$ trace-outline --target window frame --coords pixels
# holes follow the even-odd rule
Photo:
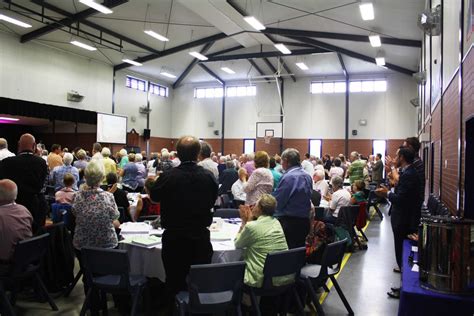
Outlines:
[[[321,159],[322,157],[322,153],[323,139],[319,138],[310,138],[312,139],[308,139],[308,152],[311,156],[312,155],[311,150],[311,142],[314,141],[319,141],[320,145],[320,150],[319,155],[316,155],[317,158]]]
[[[132,76],[126,75],[126,82],[125,86],[128,88],[139,91],[143,92],[147,92],[148,91],[147,86],[148,88],[148,81],[138,78]],[[142,85],[143,83],[143,90],[139,88],[141,83]],[[136,83],[136,87],[133,87],[134,83],[133,85],[134,81]]]
[[[246,141],[253,141],[253,153],[255,152],[256,148],[256,139],[254,138],[244,138],[243,141],[243,148],[242,152],[245,154],[249,154],[245,152],[246,145]]]

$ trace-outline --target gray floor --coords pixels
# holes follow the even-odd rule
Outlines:
[[[388,298],[386,293],[390,287],[399,285],[399,275],[392,272],[395,262],[393,246],[393,238],[390,223],[390,219],[387,215],[382,222],[376,215],[366,229],[366,234],[369,239],[368,250],[364,251],[357,251],[352,254],[340,275],[338,281],[356,315],[375,316],[389,316],[397,314],[398,306],[398,300]],[[71,294],[69,298],[59,297],[54,299],[60,310],[60,312],[52,312],[47,303],[38,303],[23,297],[18,300],[16,310],[18,315],[38,316],[49,315],[78,315],[84,299],[82,283],[79,283]],[[347,311],[333,287],[322,305],[327,315],[347,315]],[[118,311],[112,307],[113,303],[109,300],[109,316],[119,315]],[[381,209],[386,215],[386,210]]]

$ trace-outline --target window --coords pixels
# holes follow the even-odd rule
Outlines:
[[[256,86],[252,85],[248,86],[231,86],[226,88],[226,96],[229,97],[256,96]],[[194,93],[195,98],[222,98],[224,92],[222,87],[213,87],[211,88],[196,88]]]
[[[153,94],[158,95],[164,97],[168,97],[168,91],[169,91],[168,87],[163,86],[158,84],[152,83],[150,83],[150,92]]]
[[[309,154],[316,157],[321,158],[322,154],[321,155],[322,145],[322,141],[319,139],[310,139],[309,142]]]
[[[366,92],[385,92],[387,89],[387,80],[358,80],[356,81],[350,81],[349,86],[349,90],[351,93]],[[312,82],[310,88],[310,92],[313,94],[323,94],[342,93],[346,92],[346,81],[328,81],[326,82]]]
[[[244,154],[248,154],[256,152],[255,151],[255,139],[244,139]]]
[[[145,92],[147,91],[147,81],[129,76],[126,76],[126,87],[134,89]]]

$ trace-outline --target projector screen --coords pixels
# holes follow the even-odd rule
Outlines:
[[[127,138],[127,117],[101,113],[97,113],[97,142],[103,143],[126,144]]]

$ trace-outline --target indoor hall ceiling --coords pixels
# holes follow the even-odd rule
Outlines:
[[[293,51],[314,49],[314,43],[301,44],[306,38],[283,35],[278,32],[268,35],[254,30],[242,20],[243,15],[253,15],[269,28],[273,28],[350,34],[366,36],[375,33],[385,37],[421,41],[422,34],[416,25],[417,14],[424,9],[424,0],[373,0],[375,19],[371,21],[363,21],[359,12],[359,1],[343,0],[228,0],[122,0],[123,4],[116,5],[108,15],[95,11],[79,23],[79,32],[66,25],[31,40],[107,63],[118,68],[126,67],[135,73],[158,78],[171,84],[178,80],[164,77],[159,72],[166,71],[179,76],[187,69],[191,69],[178,83],[213,81],[212,77],[199,65],[189,66],[195,59],[189,55],[190,51],[203,49],[204,43],[190,48],[186,44],[214,35],[224,33],[221,39],[216,40],[207,50],[206,56],[231,48],[235,49],[222,56],[264,52],[279,52],[272,46],[272,41],[299,42],[301,46],[286,46]],[[40,0],[2,0],[0,12],[31,24],[32,28],[24,29],[0,20],[0,31],[15,33],[18,37],[40,29],[54,20],[61,20],[66,17],[56,10],[44,9],[44,17],[40,16],[42,9]],[[336,53],[321,53],[323,54],[286,55],[282,58],[290,72],[297,78],[342,75],[342,68]],[[262,58],[254,58],[253,65],[247,59],[229,60],[202,63],[223,80],[242,80],[261,75],[255,65],[267,76],[273,73]],[[380,49],[385,53],[386,62],[410,71],[416,71],[420,53],[419,47],[383,44]],[[379,49],[370,46],[368,42],[312,37],[308,40],[314,40],[373,58]],[[350,75],[390,72],[394,71],[343,53],[342,58]],[[70,14],[81,12],[90,8],[76,0],[45,0],[45,3]],[[96,46],[99,50],[90,52],[69,43],[73,38]],[[169,38],[169,42],[161,42],[144,33],[144,29],[151,29]],[[134,45],[104,32],[100,33],[95,27],[108,29],[141,45]],[[122,59],[138,59],[151,56],[141,67],[123,64]],[[156,59],[156,55],[184,44],[181,50]],[[295,66],[295,62],[304,62],[310,69],[304,71]],[[225,66],[231,68],[236,74],[227,74],[220,69]],[[272,56],[269,60],[276,68],[278,64],[277,57]],[[76,21],[71,27],[77,28]],[[288,72],[282,68],[282,74]]]

